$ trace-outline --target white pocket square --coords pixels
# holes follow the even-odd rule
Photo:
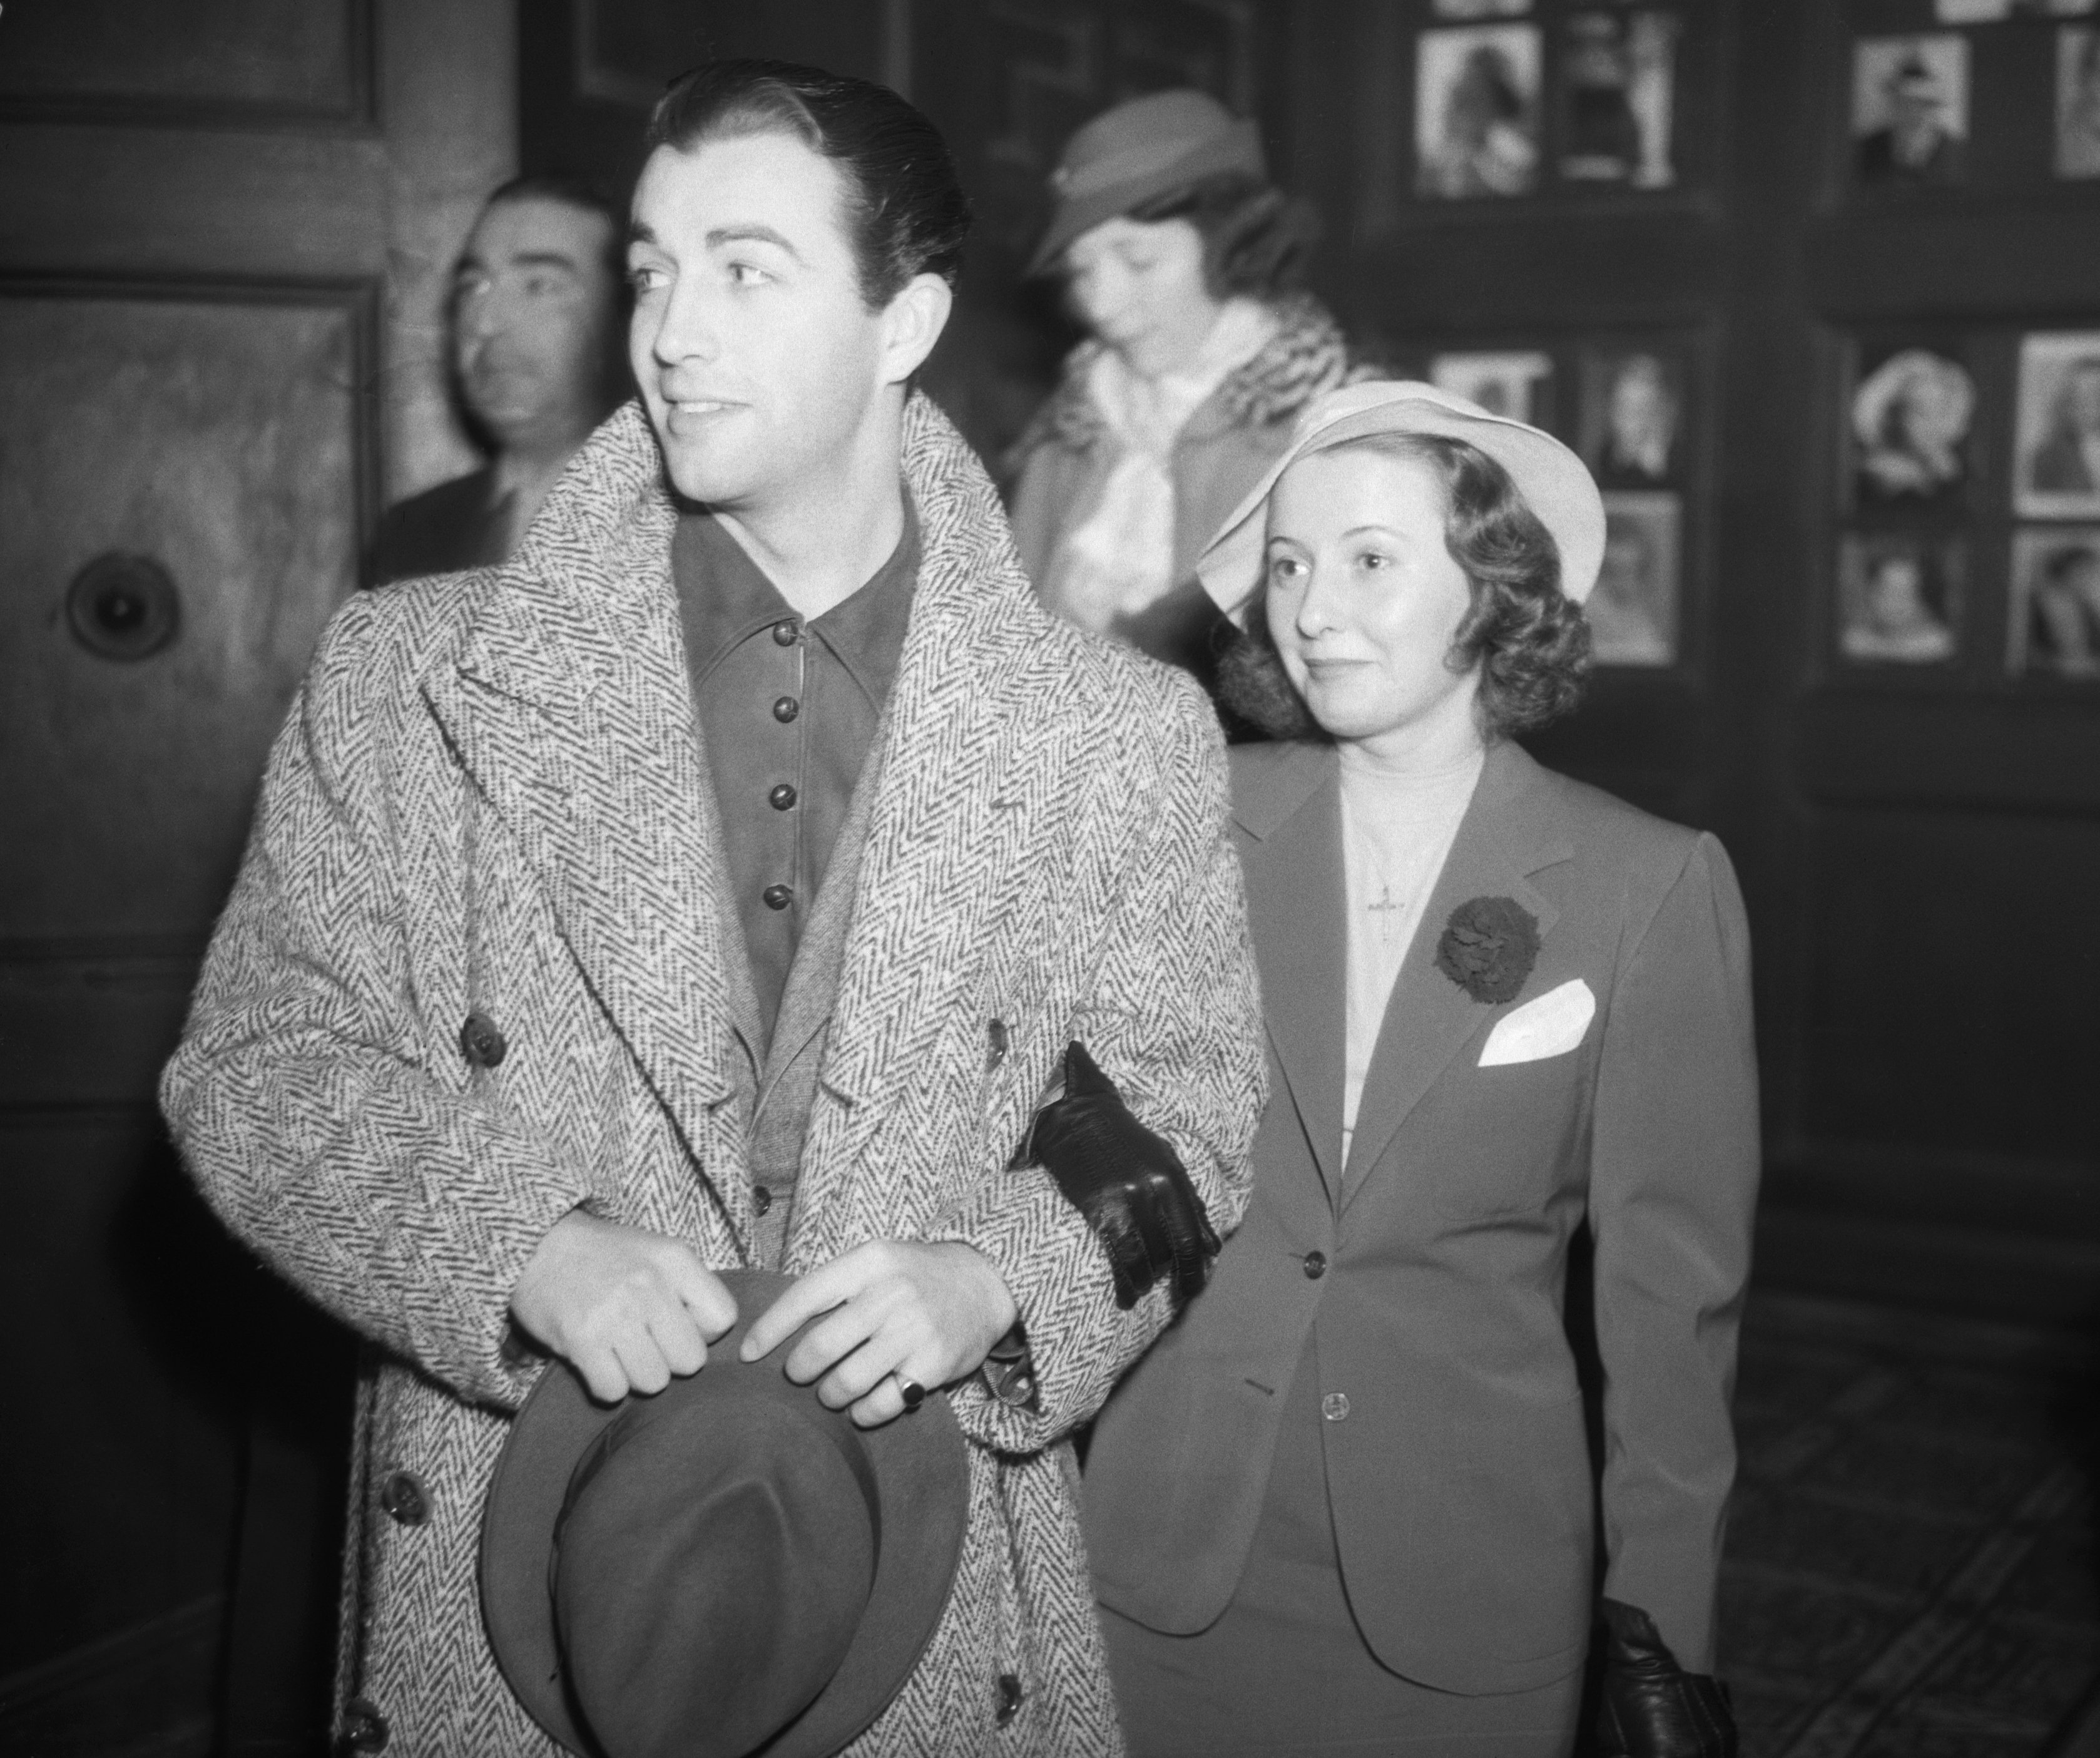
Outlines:
[[[1579,1046],[1596,1009],[1596,998],[1586,981],[1576,978],[1508,1013],[1493,1028],[1477,1063],[1483,1067],[1523,1062],[1556,1057]]]

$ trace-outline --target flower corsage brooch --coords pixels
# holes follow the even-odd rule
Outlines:
[[[1535,965],[1541,943],[1537,920],[1511,898],[1476,896],[1454,908],[1437,943],[1436,967],[1476,1000],[1485,1005],[1499,1005],[1515,998]]]

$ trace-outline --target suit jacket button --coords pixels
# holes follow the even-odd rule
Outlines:
[[[421,1480],[413,1472],[398,1469],[387,1474],[381,1483],[378,1499],[382,1509],[398,1524],[406,1526],[418,1526],[426,1522],[429,1513],[429,1496]]]
[[[998,1700],[995,1717],[998,1725],[1003,1727],[1011,1722],[1018,1710],[1024,1694],[1021,1681],[1016,1674],[1008,1672],[999,1676],[997,1683]]]
[[[772,628],[772,638],[777,645],[784,647],[795,646],[799,636],[798,626],[795,621],[789,619],[777,622]]]
[[[386,1720],[375,1706],[363,1698],[353,1697],[346,1703],[338,1732],[338,1748],[347,1752],[377,1752],[384,1750],[388,1743],[390,1731]]]
[[[1008,1028],[1002,1020],[993,1018],[987,1025],[988,1039],[987,1069],[995,1069],[1002,1063],[1008,1052],[1009,1040]]]
[[[1321,1408],[1324,1418],[1330,1422],[1339,1422],[1346,1419],[1350,1411],[1350,1402],[1346,1394],[1339,1391],[1326,1394],[1321,1399]]]
[[[463,1056],[470,1067],[493,1068],[501,1064],[507,1053],[507,1042],[501,1031],[487,1014],[477,1010],[470,1012],[461,1027],[459,1040]]]
[[[1327,1268],[1327,1261],[1323,1252],[1316,1249],[1307,1253],[1303,1261],[1304,1272],[1308,1279],[1317,1279],[1323,1276]]]
[[[799,715],[800,707],[798,700],[792,696],[783,695],[775,700],[772,706],[772,713],[776,720],[783,723],[792,722]]]
[[[761,894],[762,900],[769,908],[777,911],[787,909],[794,899],[792,888],[787,885],[777,883],[766,887]]]
[[[774,785],[770,791],[767,797],[770,804],[777,811],[785,811],[794,807],[798,796],[796,790],[792,784],[783,783]]]

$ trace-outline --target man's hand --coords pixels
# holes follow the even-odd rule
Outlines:
[[[520,1274],[511,1298],[511,1313],[522,1327],[578,1372],[594,1398],[611,1404],[631,1392],[652,1394],[704,1365],[708,1342],[727,1332],[737,1317],[735,1299],[687,1244],[668,1236],[604,1220],[577,1208],[565,1215],[545,1236]]]
[[[758,1360],[815,1318],[786,1360],[787,1376],[800,1385],[816,1380],[818,1398],[830,1409],[849,1409],[855,1425],[867,1429],[889,1422],[906,1408],[893,1373],[932,1389],[973,1373],[1016,1321],[1018,1308],[998,1271],[975,1249],[963,1244],[874,1241],[856,1248],[796,1282],[751,1327],[739,1349],[745,1362]]]

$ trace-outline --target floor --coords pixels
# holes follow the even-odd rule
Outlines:
[[[1723,1669],[1734,1691],[1747,1758],[2076,1758],[2100,1753],[2100,1553],[2095,1549],[2095,1486],[2100,1480],[2100,1356],[2081,1346],[2024,1332],[1806,1297],[1766,1294],[1755,1301],[1745,1326],[1737,1416],[1744,1465],[1723,1580]]]

